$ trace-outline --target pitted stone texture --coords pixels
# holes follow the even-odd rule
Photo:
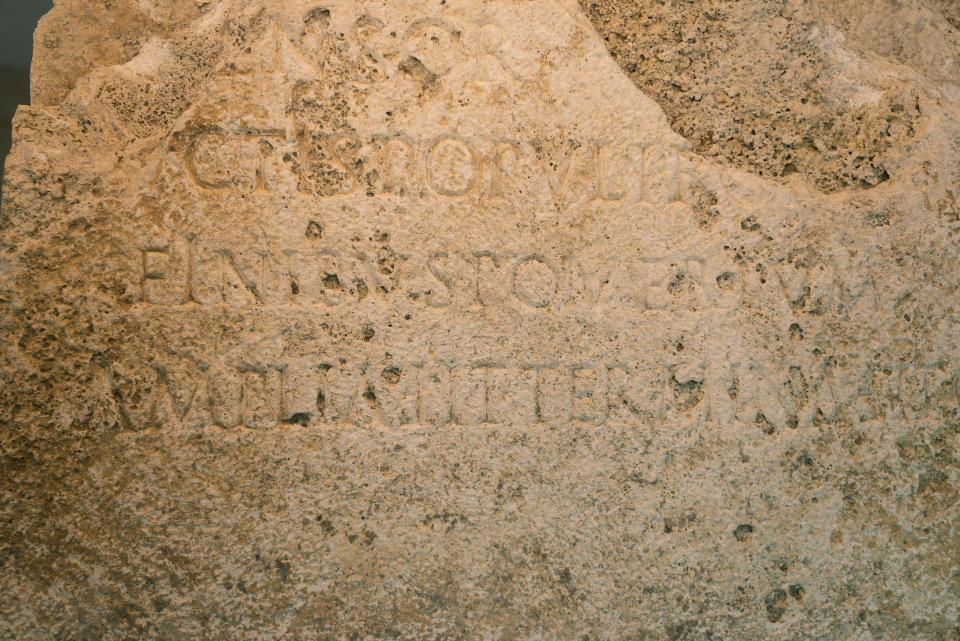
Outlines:
[[[59,104],[74,87],[78,80],[97,67],[128,62],[152,37],[171,37],[185,22],[197,19],[209,3],[191,0],[105,0],[92,2],[85,0],[58,0],[56,7],[40,21],[34,40],[34,59],[31,77],[31,103],[38,106]]]
[[[23,639],[945,639],[957,632],[960,590],[956,574],[959,424],[956,305],[960,113],[952,80],[892,83],[914,99],[913,131],[874,188],[823,193],[798,180],[783,184],[704,159],[618,67],[576,4],[543,1],[392,3],[222,0],[216,3],[128,5],[165,27],[115,24],[138,44],[113,58],[86,58],[60,77],[38,59],[39,78],[68,93],[20,110],[5,179],[0,260],[0,488],[0,637]],[[101,5],[63,3],[44,23],[82,31]],[[94,34],[60,44],[67,53]]]
[[[958,5],[922,0],[895,3],[889,0],[800,2],[789,0],[710,0],[706,2],[647,0],[581,0],[614,56],[637,85],[664,107],[673,127],[693,143],[698,153],[764,176],[808,182],[824,192],[871,188],[883,183],[907,157],[921,121],[920,84],[956,86],[960,64],[960,32],[949,22]]]

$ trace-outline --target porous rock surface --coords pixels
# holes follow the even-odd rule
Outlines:
[[[0,242],[0,639],[557,639],[954,639],[960,637],[958,331],[960,140],[956,13],[950,2],[652,2],[493,1],[61,0],[37,30],[32,105],[20,108],[4,181]]]
[[[698,153],[768,177],[798,177],[826,192],[848,189],[868,189],[886,181],[901,164],[910,161],[909,146],[922,122],[919,86],[956,85],[960,77],[960,4],[951,1],[827,0],[715,0],[693,1],[639,0],[624,3],[617,0],[580,0],[596,24],[614,56],[638,86],[662,105],[674,128],[692,142]]]

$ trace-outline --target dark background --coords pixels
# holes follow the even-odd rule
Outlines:
[[[10,147],[10,123],[18,104],[29,104],[29,68],[32,55],[32,41],[34,29],[39,18],[53,7],[53,0],[0,0],[0,159],[5,159]]]

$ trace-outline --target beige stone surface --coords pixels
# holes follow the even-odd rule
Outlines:
[[[960,636],[960,396],[957,313],[960,145],[956,12],[948,2],[613,2],[440,0],[427,2],[264,0],[63,0],[37,28],[32,105],[19,108],[4,180],[0,259],[0,639],[434,640],[955,639]]]

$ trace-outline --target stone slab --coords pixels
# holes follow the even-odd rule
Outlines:
[[[407,3],[280,0],[124,3],[154,20],[115,27],[139,35],[122,48],[105,29],[103,57],[70,58],[70,41],[51,37],[83,29],[69,9],[96,4],[78,0],[61,5],[41,24],[36,69],[59,69],[34,79],[35,106],[19,108],[5,182],[0,253],[0,451],[4,468],[0,531],[0,636],[22,639],[944,639],[957,631],[958,332],[956,323],[958,94],[954,85],[901,77],[918,96],[922,124],[886,180],[869,189],[823,192],[810,182],[762,177],[699,155],[619,67],[576,3],[542,0]]]

